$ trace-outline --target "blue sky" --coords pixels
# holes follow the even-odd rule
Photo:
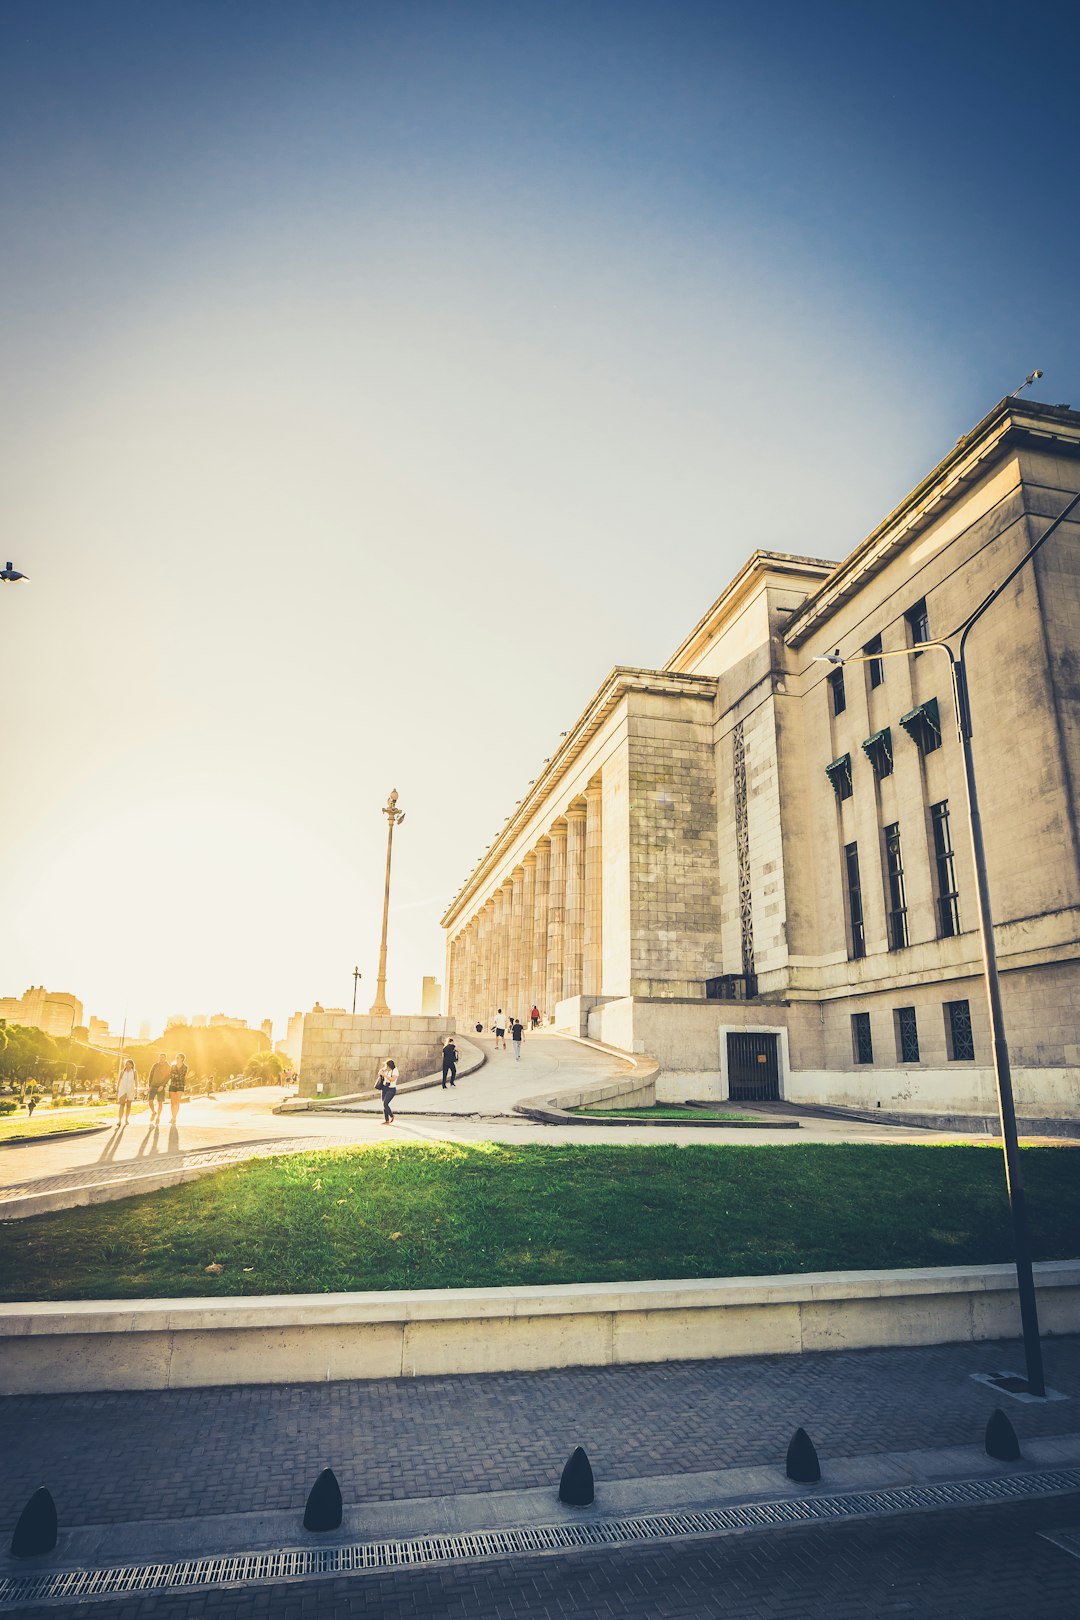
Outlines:
[[[354,958],[374,977],[384,795],[396,785],[412,812],[399,845],[391,1002],[408,1011],[424,971],[441,973],[440,908],[612,663],[661,663],[755,545],[842,557],[1000,396],[1040,365],[1039,398],[1080,403],[1074,71],[1080,26],[1075,5],[924,5],[526,4],[33,4],[0,10],[2,473],[5,547],[33,579],[0,601],[0,676],[8,701],[0,839],[9,861],[0,991],[44,980],[115,1020],[187,1009],[264,1016],[346,997]]]

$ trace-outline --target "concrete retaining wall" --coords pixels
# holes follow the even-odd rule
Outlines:
[[[408,1081],[428,1075],[437,1065],[445,1038],[455,1032],[455,1021],[444,1017],[355,1015],[323,1012],[307,1014],[304,1019],[298,1093],[305,1097],[340,1097],[366,1091],[373,1086],[381,1065],[387,1058],[394,1057],[401,1080]]]
[[[545,1287],[288,1296],[243,1299],[15,1304],[0,1307],[0,1395],[296,1382],[536,1369],[970,1341],[1016,1337],[1020,1328],[1013,1267],[1000,1266]],[[1036,1265],[1041,1327],[1045,1335],[1080,1332],[1080,1261]]]

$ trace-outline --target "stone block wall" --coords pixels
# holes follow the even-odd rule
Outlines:
[[[403,1081],[419,1078],[438,1069],[444,1040],[455,1031],[454,1020],[445,1017],[352,1015],[322,1012],[305,1015],[299,1077],[299,1095],[306,1097],[335,1097],[372,1089],[382,1062],[393,1057]]]
[[[628,725],[631,988],[633,994],[704,998],[705,980],[721,970],[721,921],[717,882],[717,823],[711,699],[636,694]]]

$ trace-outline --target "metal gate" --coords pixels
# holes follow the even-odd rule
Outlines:
[[[745,1032],[727,1032],[729,1100],[747,1102],[779,1100],[778,1035]]]

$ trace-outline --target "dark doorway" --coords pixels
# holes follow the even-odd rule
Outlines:
[[[754,1102],[780,1100],[778,1052],[778,1035],[741,1032],[728,1032],[727,1039],[729,1098],[733,1101]]]

